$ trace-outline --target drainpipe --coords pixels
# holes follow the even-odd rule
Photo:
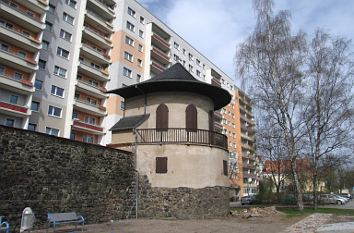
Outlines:
[[[146,115],[146,111],[147,101],[147,96],[145,92],[140,88],[136,85],[135,84],[135,88],[139,91],[144,95],[144,115]]]

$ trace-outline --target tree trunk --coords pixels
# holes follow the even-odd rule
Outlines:
[[[316,210],[317,210],[318,206],[318,200],[317,185],[318,181],[317,183],[318,177],[317,166],[315,165],[313,177],[313,209]]]
[[[297,206],[299,211],[303,211],[304,207],[302,193],[301,187],[298,176],[296,168],[296,158],[291,160],[292,175],[293,175],[295,187],[295,195],[297,202]]]

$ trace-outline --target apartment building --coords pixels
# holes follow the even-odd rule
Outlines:
[[[149,79],[153,77],[177,62],[181,63],[196,79],[227,89],[232,94],[234,87],[233,80],[224,73],[220,69],[164,23],[153,15],[135,0],[117,1],[117,9],[119,9],[119,14],[113,22],[115,32],[112,37],[113,44],[112,57],[112,64],[110,68],[111,79],[107,89],[114,89]],[[108,111],[105,127],[110,128],[123,116],[124,100],[118,96],[111,95],[107,101]],[[215,112],[213,116],[216,122],[214,130],[222,132],[221,117],[220,112]],[[107,132],[104,143],[106,144],[110,143],[111,137],[110,132]]]
[[[110,78],[108,68],[111,63],[110,53],[112,46],[111,36],[113,32],[112,22],[115,17],[115,0],[89,0],[85,1],[67,0],[21,0],[1,0],[1,54],[0,67],[2,87],[0,93],[1,98],[0,107],[0,120],[5,125],[23,128],[91,143],[101,143],[105,131],[103,127],[104,119],[107,114],[105,105],[107,97],[106,90],[106,85]]]

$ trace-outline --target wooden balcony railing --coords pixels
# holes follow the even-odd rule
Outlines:
[[[219,147],[227,151],[227,137],[223,134],[212,131],[204,130],[201,129],[191,130],[184,128],[176,128],[160,129],[153,128],[149,129],[137,129],[136,131],[138,136],[137,143],[148,144],[187,144],[206,145]]]

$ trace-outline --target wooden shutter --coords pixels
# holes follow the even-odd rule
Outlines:
[[[223,172],[225,176],[228,176],[228,162],[224,160],[223,161]]]
[[[196,107],[192,104],[191,104],[187,106],[186,111],[186,129],[190,131],[194,131],[197,130],[197,111]]]
[[[164,104],[160,104],[157,109],[156,112],[156,129],[160,131],[167,130],[168,128],[168,116],[169,112],[168,107]]]
[[[156,173],[167,173],[167,159],[168,161],[167,157],[156,157]]]

